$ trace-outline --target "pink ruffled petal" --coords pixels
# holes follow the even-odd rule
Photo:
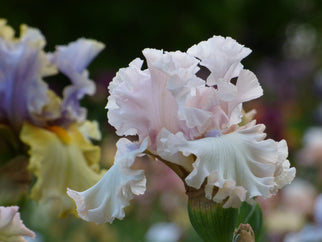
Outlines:
[[[109,109],[108,114],[109,123],[115,127],[118,135],[138,135],[141,140],[149,136],[153,147],[158,132],[162,127],[166,127],[173,132],[179,131],[179,121],[177,116],[178,108],[175,98],[167,88],[167,75],[153,68],[148,70],[142,71],[138,65],[138,60],[136,60],[127,68],[120,69],[109,88],[110,92],[110,96],[106,107]],[[144,51],[148,62],[150,58],[155,58],[156,53],[150,51]]]
[[[214,36],[206,41],[203,41],[198,44],[193,46],[187,50],[187,53],[191,55],[196,57],[201,60],[201,64],[208,68],[211,72],[207,80],[207,84],[211,86],[216,84],[218,79],[222,79],[229,80],[233,78],[238,76],[240,71],[244,68],[240,61],[251,53],[251,50],[241,45],[236,41],[229,37],[225,38],[221,36]]]

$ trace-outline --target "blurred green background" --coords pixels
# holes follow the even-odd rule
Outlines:
[[[322,124],[322,108],[318,109],[322,98],[322,45],[322,0],[272,0],[268,1],[248,0],[241,0],[159,1],[133,1],[129,0],[107,1],[47,1],[33,0],[27,1],[9,0],[1,2],[0,17],[7,19],[8,23],[18,31],[19,25],[23,23],[40,29],[47,40],[46,51],[53,51],[56,45],[63,45],[82,37],[95,39],[104,43],[106,47],[89,67],[91,78],[95,80],[98,86],[96,95],[84,98],[83,105],[87,107],[89,118],[98,120],[105,138],[100,144],[103,150],[102,165],[107,167],[113,158],[115,136],[111,127],[107,125],[105,107],[107,95],[107,86],[119,68],[128,66],[129,62],[138,57],[143,58],[141,52],[146,47],[162,49],[170,51],[177,50],[185,51],[189,47],[215,35],[230,36],[254,51],[241,63],[257,75],[264,90],[263,97],[246,105],[247,109],[257,108],[257,120],[267,126],[268,137],[287,140],[290,148],[290,159],[293,166],[298,166],[293,160],[297,150],[301,148],[303,134],[308,127]],[[105,225],[88,224],[72,217],[60,220],[47,221],[44,215],[35,216],[35,202],[28,202],[23,204],[22,216],[30,228],[41,233],[44,241],[145,241],[145,234],[151,225],[158,222],[176,222],[183,230],[182,241],[198,241],[197,236],[190,226],[186,213],[186,204],[184,192],[180,191],[178,202],[169,211],[163,208],[164,204],[172,203],[176,196],[175,192],[166,198],[150,190],[148,183],[148,194],[143,199],[150,199],[145,203],[138,199],[133,201],[124,220]],[[298,174],[314,184],[321,190],[321,186],[307,169],[298,170]],[[147,176],[154,179],[148,172],[157,167],[147,167]],[[54,80],[63,83],[67,80],[62,77]],[[147,216],[141,215],[148,212]]]

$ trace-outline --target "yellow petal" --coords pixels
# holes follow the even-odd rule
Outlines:
[[[70,126],[67,131],[60,127],[56,126],[50,130],[37,127],[25,122],[20,135],[21,140],[25,143],[30,146],[29,154],[30,158],[28,169],[34,173],[37,179],[31,191],[31,198],[41,202],[56,202],[55,206],[59,206],[61,216],[75,209],[75,204],[66,194],[67,187],[77,190],[84,190],[95,184],[103,175],[98,173],[98,164],[100,157],[100,148],[90,143],[78,130],[76,125]]]

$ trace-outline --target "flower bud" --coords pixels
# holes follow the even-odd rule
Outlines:
[[[189,216],[191,223],[196,231],[199,235],[205,242],[209,241],[228,242],[232,241],[233,235],[237,220],[238,209],[234,208],[223,208],[222,205],[206,198],[204,193],[204,189],[197,190],[190,187],[189,186],[187,190],[188,200],[188,208]]]
[[[251,224],[240,224],[239,228],[236,231],[234,237],[233,242],[255,242],[255,236],[251,226],[249,225]]]

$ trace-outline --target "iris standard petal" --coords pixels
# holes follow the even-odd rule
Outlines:
[[[193,46],[187,50],[187,53],[191,55],[196,57],[201,60],[201,64],[209,69],[211,73],[207,79],[207,84],[211,86],[216,84],[217,80],[220,79],[230,80],[233,78],[238,76],[240,71],[244,68],[240,61],[251,53],[251,50],[238,43],[233,39],[229,37],[225,38],[221,36],[214,36],[206,41],[203,41],[198,44]]]
[[[63,92],[62,113],[65,118],[79,122],[84,121],[87,113],[85,108],[80,107],[79,101],[87,94],[89,95],[93,95],[95,91],[95,84],[89,79],[87,70],[86,69],[89,64],[99,53],[104,48],[104,44],[97,41],[81,38],[74,42],[73,42],[66,46],[58,46],[56,52],[49,55],[51,63],[55,64],[60,71],[70,78],[73,84],[65,88]]]
[[[222,108],[229,118],[228,126],[240,123],[242,116],[242,103],[255,99],[263,95],[263,90],[260,85],[258,80],[254,73],[248,70],[241,70],[236,82],[235,89],[236,87],[236,93],[234,98],[227,102],[221,102],[220,106]],[[218,92],[222,91],[219,88]]]
[[[129,200],[133,198],[133,195],[139,195],[144,193],[146,181],[143,170],[133,170],[131,167],[136,157],[141,155],[147,149],[148,143],[148,139],[145,139],[140,145],[137,143],[133,143],[126,139],[124,137],[118,141],[117,146],[118,150],[115,158],[114,165],[108,170],[100,181],[92,187],[87,190],[82,192],[78,192],[74,190],[68,189],[67,194],[76,201],[78,214],[83,220],[90,221],[97,223],[103,223],[107,222],[112,223],[115,218],[121,219],[125,216],[124,212],[124,208],[129,205]]]
[[[163,79],[164,78],[166,82],[166,87],[172,94],[176,99],[179,105],[184,105],[185,96],[190,94],[194,89],[204,85],[206,83],[201,79],[196,76],[196,74],[200,69],[198,66],[199,60],[191,56],[186,53],[178,51],[172,52],[164,52],[160,50],[154,49],[144,49],[143,53],[147,60],[147,63],[152,79],[157,79],[164,73]]]
[[[108,110],[108,117],[109,123],[115,127],[117,135],[138,135],[141,141],[149,136],[153,147],[155,144],[155,140],[159,130],[164,127],[176,133],[179,129],[179,120],[177,114],[178,110],[178,106],[175,99],[172,94],[167,88],[166,75],[159,71],[153,69],[154,75],[152,76],[149,69],[142,71],[140,65],[142,62],[135,60],[126,68],[121,68],[109,86],[110,94],[107,105]]]
[[[23,25],[21,28],[21,37],[17,39],[0,38],[0,120],[5,120],[11,124],[11,126],[18,130],[20,129],[22,124],[25,120],[34,121],[33,115],[39,115],[48,100],[47,94],[48,88],[46,84],[42,79],[43,76],[54,74],[56,70],[49,62],[43,50],[45,44],[45,40],[40,31]],[[5,28],[0,28],[0,31],[6,31]]]

